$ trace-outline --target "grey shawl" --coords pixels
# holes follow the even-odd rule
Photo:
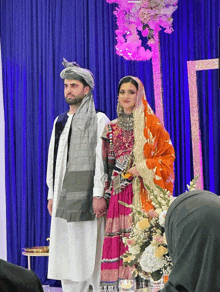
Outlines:
[[[85,96],[79,108],[76,112],[72,119],[71,132],[69,147],[67,167],[66,173],[64,179],[62,193],[60,194],[58,208],[55,216],[65,219],[69,222],[94,220],[95,216],[93,212],[92,204],[95,168],[95,162],[97,139],[97,118],[92,94],[91,92]]]
[[[175,292],[179,291],[198,292],[215,292],[220,291],[220,203],[220,198],[213,193],[207,191],[197,190],[182,194],[173,202],[167,212],[165,224],[165,231],[168,245],[168,249],[173,263],[173,267],[168,281],[160,292]]]

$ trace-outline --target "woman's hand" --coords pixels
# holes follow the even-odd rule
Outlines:
[[[134,166],[128,170],[127,173],[129,173],[133,175],[134,176],[140,176],[140,174],[137,169],[136,166]]]

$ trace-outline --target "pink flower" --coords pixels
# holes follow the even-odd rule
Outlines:
[[[148,214],[151,218],[158,217],[157,211],[156,213],[153,209],[152,209],[148,211]]]
[[[172,34],[171,33],[173,32],[173,28],[171,27],[170,27],[166,29],[165,32],[166,33]]]
[[[162,9],[161,9],[160,13],[163,14],[168,15],[172,15],[172,14],[177,8],[178,7],[171,6],[170,7],[166,7]]]
[[[138,51],[138,55],[141,61],[142,60],[146,60],[145,51],[144,47],[140,47]]]
[[[130,42],[128,48],[130,53],[132,53],[132,54],[136,52],[137,48],[137,46],[136,42]]]
[[[148,60],[152,57],[153,53],[148,49],[148,51],[147,49],[145,55],[147,60]]]
[[[127,60],[149,60],[153,54],[151,50],[147,50],[142,46],[142,42],[139,36],[139,32],[141,32],[143,37],[154,37],[148,40],[148,44],[151,49],[158,41],[159,32],[163,26],[166,33],[170,33],[173,31],[172,27],[172,14],[177,8],[178,0],[141,0],[140,2],[141,4],[130,3],[126,0],[107,0],[107,2],[112,3],[118,3],[117,7],[115,9],[114,14],[116,15],[118,28],[116,31],[116,41],[117,39],[116,52],[117,54],[123,56]],[[148,24],[149,26],[143,30],[143,24]],[[150,26],[151,31],[151,35],[149,35],[149,28]]]
[[[148,8],[146,7],[150,7],[150,1],[148,0],[143,0],[142,2],[142,6]],[[175,1],[176,1],[177,0],[175,0]]]
[[[136,26],[137,25],[133,24],[131,26],[130,24],[130,29],[131,33],[136,34],[137,34],[137,31]]]
[[[156,23],[154,29],[155,32],[159,32],[161,29],[158,23]]]
[[[125,10],[129,10],[133,7],[133,3],[129,3],[128,1],[120,1],[121,3],[120,4],[120,8]]]
[[[162,23],[163,22],[167,22],[167,21],[169,17],[165,15],[162,15],[160,18],[160,22]]]
[[[122,36],[124,33],[124,31],[122,30],[116,30],[115,32],[118,36]]]
[[[156,236],[158,237],[153,237],[154,240],[161,244],[165,243],[164,242],[164,240],[163,236]]]
[[[155,42],[154,38],[152,38],[148,40],[148,45],[156,44],[155,43]]]
[[[124,37],[121,36],[116,38],[119,44],[120,42],[121,44],[125,42],[125,41]]]
[[[141,31],[143,30],[143,23],[140,23],[137,27],[138,30]]]
[[[156,24],[156,22],[152,20],[148,22],[148,26],[149,25],[151,29],[155,29],[154,28]]]
[[[149,19],[150,21],[151,14],[149,10],[145,8],[141,8],[139,11],[139,15],[138,15],[140,19],[143,23],[148,23]]]
[[[147,37],[149,32],[149,29],[147,27],[146,29],[142,31],[142,33],[143,37]]]
[[[128,238],[127,243],[129,246],[134,245],[136,241],[134,240],[136,239],[129,239]]]
[[[178,3],[178,0],[165,0],[166,4],[175,5]]]

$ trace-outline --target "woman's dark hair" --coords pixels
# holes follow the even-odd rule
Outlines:
[[[137,89],[138,91],[138,85],[137,81],[132,78],[133,77],[128,76],[126,77],[125,77],[122,79],[121,80],[118,85],[118,89],[117,93],[119,96],[119,92],[122,84],[127,83],[132,83]]]

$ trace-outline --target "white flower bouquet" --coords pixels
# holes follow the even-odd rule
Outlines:
[[[124,237],[123,241],[126,246],[128,246],[128,251],[123,256],[123,264],[133,268],[133,277],[139,276],[142,278],[147,278],[151,277],[155,281],[159,280],[162,276],[164,271],[170,272],[172,265],[171,259],[168,252],[165,234],[165,219],[168,208],[175,198],[167,191],[156,185],[158,191],[153,191],[149,186],[145,185],[146,189],[148,189],[152,203],[155,209],[152,209],[147,212],[143,210],[135,208],[133,205],[129,205],[121,201],[119,203],[132,209],[132,214],[135,219],[132,227],[132,231],[129,238]],[[194,190],[198,175],[187,186],[189,191]]]

